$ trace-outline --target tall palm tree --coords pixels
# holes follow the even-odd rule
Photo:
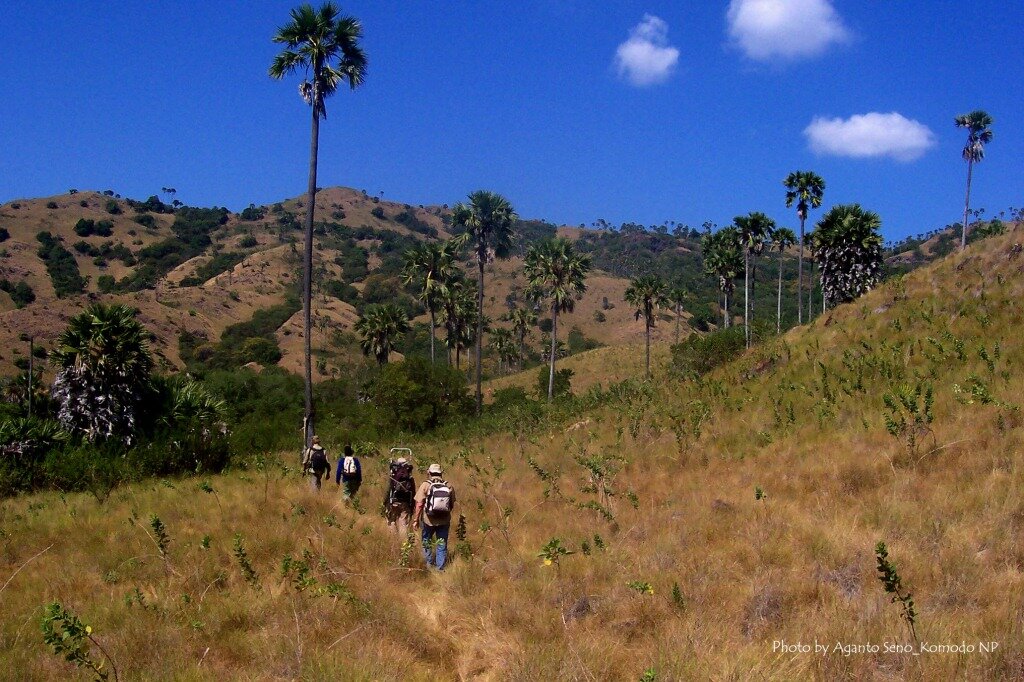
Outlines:
[[[580,299],[586,290],[585,281],[591,267],[591,258],[587,255],[577,253],[571,241],[556,237],[547,239],[530,246],[525,258],[524,271],[529,282],[531,298],[539,301],[550,300],[552,321],[548,393],[548,402],[553,399],[555,364],[557,352],[557,326],[559,313],[572,313],[576,301]]]
[[[651,331],[655,325],[655,316],[658,309],[668,305],[668,288],[664,281],[657,275],[643,275],[632,280],[624,295],[625,301],[635,307],[635,317],[638,321],[643,316],[645,323],[645,332],[646,350],[645,373],[646,378],[650,380],[650,341]]]
[[[325,2],[318,10],[306,3],[291,11],[291,21],[278,29],[272,40],[285,45],[285,49],[274,58],[269,69],[270,78],[279,79],[297,70],[304,70],[305,76],[299,88],[300,95],[311,108],[311,138],[306,205],[303,286],[304,373],[305,385],[304,435],[305,447],[309,446],[316,427],[312,393],[311,316],[313,229],[317,174],[319,131],[320,120],[326,118],[326,98],[334,94],[344,81],[352,90],[364,82],[367,64],[366,57],[359,44],[362,33],[360,22],[353,17],[341,15],[333,2]]]
[[[380,366],[386,364],[398,338],[409,331],[410,326],[406,312],[396,304],[386,303],[369,307],[355,325],[353,330],[361,336],[360,344],[364,354],[374,357]]]
[[[985,145],[993,139],[993,133],[989,128],[994,121],[989,114],[982,110],[977,110],[970,113],[957,116],[955,120],[956,127],[968,129],[968,138],[961,155],[968,162],[968,167],[964,215],[962,227],[961,249],[965,248],[968,228],[968,221],[973,165],[984,158]]]
[[[735,287],[734,281],[743,263],[735,228],[728,227],[715,232],[706,232],[701,239],[704,272],[717,279],[724,298],[723,315],[723,328],[731,327],[731,317],[729,311],[729,297]]]
[[[853,300],[873,288],[881,279],[883,241],[880,233],[881,221],[876,213],[865,210],[858,204],[835,206],[825,214],[813,233],[813,245],[819,265],[820,279],[825,306],[830,307]]]
[[[739,216],[734,219],[737,237],[743,250],[745,286],[744,309],[744,318],[746,345],[750,347],[751,341],[750,316],[751,318],[750,301],[751,266],[753,258],[762,253],[766,242],[770,238],[775,226],[774,221],[763,213],[757,212],[752,212],[746,216]]]
[[[531,333],[532,328],[537,324],[538,317],[535,311],[528,307],[518,307],[509,312],[507,319],[511,324],[512,331],[518,343],[519,351],[518,367],[521,369],[526,357],[526,351],[525,340],[527,335]]]
[[[460,369],[460,355],[462,350],[475,340],[475,327],[478,316],[476,283],[458,274],[450,280],[441,293],[441,309],[447,334],[446,343],[448,354],[448,365],[452,364],[451,351],[455,351],[455,368]]]
[[[518,358],[518,348],[512,330],[505,328],[500,327],[490,330],[490,340],[489,345],[498,357],[499,367],[499,372],[508,371],[511,366]]]
[[[129,443],[134,439],[137,410],[148,389],[153,362],[147,343],[148,332],[136,318],[136,309],[123,304],[108,305],[96,304],[74,317],[58,339],[57,346],[50,354],[50,360],[58,368],[51,394],[59,404],[58,419],[67,431],[80,433],[89,441],[108,438],[117,438]]]
[[[444,242],[424,242],[408,250],[405,255],[404,281],[406,285],[414,284],[419,290],[419,297],[430,316],[430,347],[431,365],[435,362],[436,315],[442,305],[442,293],[457,271],[457,255],[460,244],[459,240],[448,240]]]
[[[479,189],[468,196],[468,204],[459,203],[453,208],[452,215],[453,228],[464,231],[474,246],[478,269],[478,310],[482,312],[477,318],[476,341],[476,410],[479,415],[482,410],[482,343],[483,331],[484,271],[486,263],[496,258],[507,258],[512,246],[514,225],[518,217],[510,202],[500,194]]]
[[[680,284],[669,289],[666,296],[673,309],[676,317],[675,322],[675,332],[674,343],[678,345],[680,337],[681,317],[684,304],[689,296],[687,290]]]
[[[772,235],[771,246],[779,252],[778,271],[777,325],[777,333],[781,333],[781,309],[782,287],[783,263],[783,253],[796,242],[796,236],[790,228],[775,228]]]
[[[798,267],[798,324],[802,324],[803,276],[803,266],[805,231],[805,222],[810,208],[817,208],[821,206],[825,185],[824,180],[812,171],[796,171],[789,174],[783,183],[786,188],[786,208],[791,207],[795,201],[797,205],[797,215],[800,222],[799,258]]]

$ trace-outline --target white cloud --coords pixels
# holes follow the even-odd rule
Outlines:
[[[899,161],[911,161],[920,157],[935,144],[935,136],[927,126],[913,119],[908,119],[896,112],[888,113],[871,112],[866,114],[854,115],[848,119],[815,117],[804,132],[814,153],[857,158],[890,157]]]
[[[813,56],[821,53],[832,44],[846,42],[850,35],[830,0],[731,0],[727,11],[728,31],[730,38],[751,58],[762,62],[780,58],[785,60]]]
[[[664,82],[673,72],[678,62],[680,51],[667,43],[668,24],[657,16],[645,14],[641,22],[631,29],[629,38],[618,46],[615,57],[615,64],[619,75],[635,86],[641,87]]]

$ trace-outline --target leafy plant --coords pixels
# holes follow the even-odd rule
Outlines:
[[[916,619],[917,615],[912,595],[902,584],[902,579],[895,566],[890,560],[886,545],[883,541],[879,541],[875,548],[878,576],[885,592],[891,595],[891,603],[900,603],[902,611],[901,616],[906,622],[915,642],[919,642],[916,630]]]
[[[56,655],[63,656],[65,660],[91,672],[94,680],[109,680],[112,673],[114,681],[118,680],[116,665],[96,639],[92,635],[92,627],[84,623],[73,613],[58,602],[53,602],[46,607],[41,624],[44,641]],[[95,660],[90,653],[90,644],[95,644],[106,660],[110,662],[111,674],[106,673],[104,660]]]
[[[234,537],[233,548],[233,553],[239,565],[244,579],[255,589],[259,589],[259,576],[249,559],[243,543],[243,539],[240,533],[236,533]]]
[[[643,581],[634,581],[636,580],[627,582],[627,587],[642,595],[653,595],[654,591],[653,587],[649,582]]]
[[[562,544],[561,540],[557,538],[551,538],[542,548],[537,557],[542,559],[544,566],[550,566],[553,564],[557,567],[561,559],[574,553]]]
[[[935,401],[931,384],[918,381],[914,386],[906,383],[896,386],[892,391],[883,394],[883,402],[887,411],[884,417],[886,428],[889,434],[903,443],[910,457],[917,457],[923,436],[932,432],[930,425],[934,420],[933,407]]]

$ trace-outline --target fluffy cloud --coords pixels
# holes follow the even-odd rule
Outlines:
[[[748,57],[761,61],[807,57],[819,54],[832,44],[846,42],[849,38],[849,32],[829,0],[731,0],[727,11],[728,33],[733,42],[743,50]]]
[[[852,116],[848,119],[816,117],[804,131],[811,149],[816,153],[857,158],[890,157],[899,161],[911,161],[917,159],[935,144],[935,136],[929,128],[916,120],[908,119],[896,112],[886,114],[872,112],[865,114]]]
[[[641,87],[664,82],[675,69],[679,58],[679,50],[669,45],[667,37],[668,31],[668,24],[658,17],[649,14],[644,16],[641,22],[631,29],[629,38],[618,46],[615,57],[615,65],[619,75],[635,86]]]

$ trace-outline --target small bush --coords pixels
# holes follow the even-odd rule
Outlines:
[[[150,213],[143,213],[133,217],[133,221],[147,228],[152,229],[156,227],[156,220]]]
[[[571,379],[574,374],[573,370],[569,368],[558,369],[556,368],[553,385],[553,398],[568,397],[571,393]],[[547,399],[550,376],[550,370],[549,366],[545,365],[539,368],[537,378],[537,384],[538,396],[542,399]]]
[[[49,201],[46,205],[47,208],[52,210],[58,208],[58,204],[54,201]]]
[[[0,289],[8,293],[16,306],[19,309],[31,303],[35,300],[35,295],[33,289],[24,281],[14,284],[6,279],[0,280]]]
[[[383,208],[378,205],[371,210],[371,214],[375,217],[381,220],[385,220],[385,214]]]
[[[256,247],[259,243],[256,237],[252,235],[246,235],[240,242],[240,248],[249,248]]]
[[[431,364],[427,359],[412,357],[401,362],[385,365],[378,376],[367,388],[367,394],[378,411],[383,426],[415,432],[424,432],[452,420],[472,413],[472,402],[467,391],[465,375],[451,367]]]
[[[745,350],[746,344],[743,327],[737,326],[703,335],[692,335],[679,344],[672,347],[672,369],[682,375],[689,377],[701,376],[739,356]]]
[[[113,199],[109,199],[105,204],[105,209],[109,214],[114,215],[118,215],[124,212],[123,211],[117,201]]]

